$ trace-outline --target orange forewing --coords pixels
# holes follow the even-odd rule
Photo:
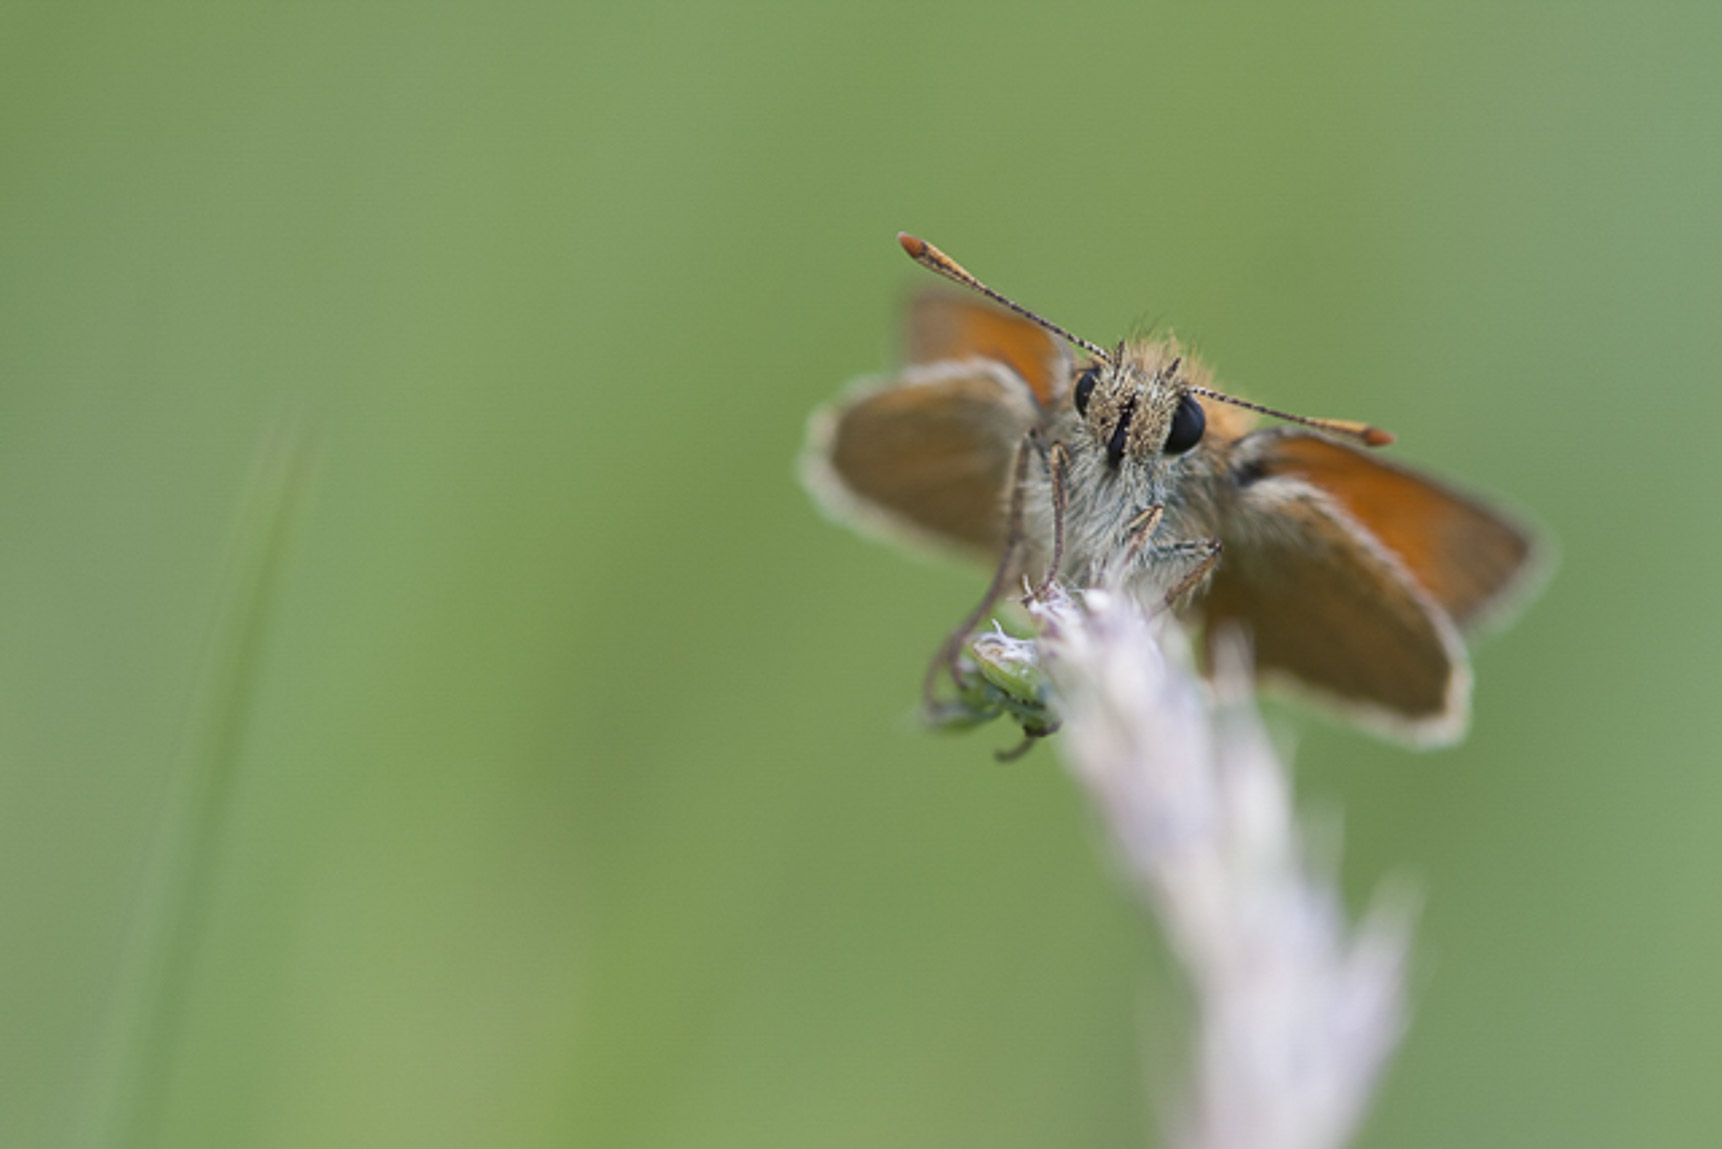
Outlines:
[[[1242,487],[1223,533],[1224,555],[1199,606],[1210,646],[1232,627],[1248,633],[1259,673],[1312,689],[1360,717],[1425,742],[1448,740],[1464,729],[1469,677],[1465,657],[1450,620],[1411,579],[1400,563],[1377,544],[1323,492],[1293,478],[1269,478]]]
[[[910,308],[908,361],[917,364],[978,357],[1003,363],[1026,382],[1043,408],[1049,408],[1070,377],[1070,359],[1062,343],[1038,326],[986,302],[936,289],[917,294]]]
[[[889,384],[864,392],[817,416],[805,467],[808,483],[831,513],[887,533],[906,533],[940,546],[961,550],[994,562],[1006,543],[1006,487],[1015,450],[1035,418],[1033,401],[1019,379],[999,365],[955,362],[910,369]]]
[[[1496,511],[1415,472],[1385,463],[1356,449],[1306,432],[1285,430],[1254,435],[1249,445],[1255,467],[1262,475],[1295,477],[1324,491],[1403,564],[1415,581],[1462,627],[1479,621],[1512,590],[1527,570],[1532,551],[1529,533]]]

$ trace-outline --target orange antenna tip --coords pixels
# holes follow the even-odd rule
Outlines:
[[[1365,423],[1347,420],[1322,419],[1313,421],[1318,425],[1323,426],[1336,432],[1355,438],[1365,446],[1373,448],[1386,446],[1395,442],[1395,436],[1390,432]]]
[[[909,256],[917,260],[922,258],[928,246],[926,242],[906,232],[899,232],[897,238],[900,245]]]

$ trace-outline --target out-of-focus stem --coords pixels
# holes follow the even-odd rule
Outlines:
[[[1355,1130],[1404,1024],[1403,975],[1411,934],[1406,914],[1372,910],[1355,930],[1349,926],[1333,878],[1309,864],[1294,810],[1289,775],[1260,728],[1242,673],[1221,673],[1217,692],[1191,673],[1182,638],[1170,623],[1151,622],[1129,596],[1090,590],[1079,603],[1061,594],[1030,607],[1042,631],[1038,650],[1065,722],[1059,745],[1070,772],[1086,790],[1194,988],[1197,1030],[1186,1104],[1171,1120],[1167,1140],[1181,1149],[1330,1149],[1344,1144]]]

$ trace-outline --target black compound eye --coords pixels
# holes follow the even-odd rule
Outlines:
[[[1098,372],[1091,368],[1081,372],[1076,382],[1074,392],[1074,403],[1079,413],[1085,415],[1092,394],[1098,383]]]
[[[1181,455],[1199,444],[1205,429],[1205,412],[1193,396],[1185,395],[1181,399],[1178,407],[1172,418],[1170,431],[1163,448],[1164,453],[1171,455]]]

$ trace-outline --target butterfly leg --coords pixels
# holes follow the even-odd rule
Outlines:
[[[1155,504],[1139,512],[1132,518],[1127,526],[1125,549],[1127,565],[1133,566],[1137,560],[1149,547],[1152,537],[1164,516],[1164,504]]]
[[[1160,609],[1172,609],[1181,599],[1203,583],[1211,573],[1222,555],[1223,545],[1217,537],[1172,543],[1156,551],[1162,557],[1195,558],[1196,562],[1192,569],[1165,594]]]
[[[1053,536],[1050,561],[1043,579],[1029,593],[1032,600],[1044,599],[1050,591],[1062,565],[1065,542],[1065,517],[1068,504],[1068,473],[1070,465],[1069,451],[1063,443],[1055,441],[1043,450],[1050,478],[1053,521]],[[1039,431],[1031,431],[1031,436],[1039,443]]]
[[[1049,737],[1059,729],[1059,724],[1054,723],[1047,726],[1031,729],[1026,727],[1023,739],[1013,747],[993,752],[995,760],[1002,763],[1014,762],[1024,756],[1042,739]]]
[[[941,674],[947,671],[960,686],[964,680],[959,661],[963,647],[970,634],[988,615],[1017,567],[1020,553],[1023,549],[1024,487],[1027,478],[1031,452],[1038,446],[1039,432],[1032,429],[1017,445],[1013,461],[1010,499],[1007,510],[1006,544],[991,581],[980,603],[945,640],[931,661],[923,679],[922,692],[924,704],[931,713],[941,709],[937,688]]]
[[[1207,578],[1218,561],[1223,548],[1220,540],[1214,538],[1194,539],[1158,545],[1153,544],[1153,536],[1163,521],[1165,508],[1163,504],[1154,504],[1136,513],[1126,525],[1124,552],[1125,570],[1133,570],[1138,564],[1195,558],[1195,565],[1163,597],[1161,609],[1170,608]]]

